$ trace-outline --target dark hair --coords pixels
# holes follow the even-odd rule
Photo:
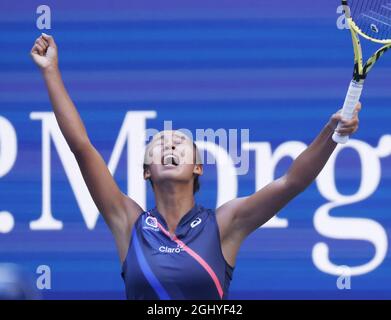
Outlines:
[[[198,174],[194,174],[193,193],[194,194],[199,191],[200,187],[199,175]],[[200,157],[198,149],[195,143],[193,141],[193,145],[195,152],[195,156],[196,162],[197,164],[200,160]],[[149,165],[144,163],[143,166],[143,170],[145,174],[146,169],[150,168],[149,167]],[[147,178],[150,182],[153,189],[153,182],[151,178]]]

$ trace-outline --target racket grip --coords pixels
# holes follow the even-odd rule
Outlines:
[[[363,83],[359,83],[353,80],[352,81],[349,87],[341,114],[342,118],[346,120],[349,120],[353,118],[354,109],[360,99],[362,93],[363,87]],[[337,143],[345,144],[349,139],[348,135],[343,136],[338,134],[337,132],[334,132],[332,139]],[[341,121],[338,125],[336,130],[340,129]]]

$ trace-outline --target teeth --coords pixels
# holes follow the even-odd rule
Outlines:
[[[179,163],[178,158],[176,156],[172,155],[168,155],[163,158],[163,165],[170,165],[168,164],[178,165]]]

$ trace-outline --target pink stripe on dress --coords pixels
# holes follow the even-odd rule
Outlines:
[[[203,267],[208,273],[212,279],[216,286],[216,287],[221,300],[223,296],[223,290],[219,280],[217,276],[213,270],[205,260],[189,247],[183,242],[176,237],[176,234],[172,239],[170,233],[158,222],[157,222],[159,227],[162,231],[164,233],[172,240],[173,240],[179,245]]]

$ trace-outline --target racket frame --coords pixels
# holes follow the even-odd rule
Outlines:
[[[391,48],[391,40],[383,40],[371,38],[360,29],[352,19],[349,5],[347,0],[342,0],[342,3],[346,19],[351,32],[354,52],[354,66],[353,79],[350,84],[345,100],[341,115],[344,120],[351,120],[354,115],[354,109],[360,99],[364,83],[367,75],[381,56]],[[379,49],[368,59],[364,66],[362,49],[359,36],[376,43],[383,44],[385,45]],[[349,136],[344,136],[340,135],[335,131],[332,137],[336,143],[344,144],[349,140]],[[339,123],[336,129],[336,131],[341,127],[341,123]]]

